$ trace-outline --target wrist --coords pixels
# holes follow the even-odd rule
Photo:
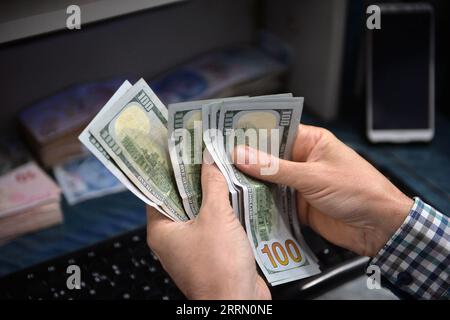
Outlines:
[[[376,221],[372,239],[368,249],[369,256],[372,257],[376,256],[378,252],[382,249],[389,240],[402,225],[414,204],[414,200],[399,192],[401,194],[396,194],[390,199],[385,201],[383,206],[379,206],[379,211],[376,215]]]

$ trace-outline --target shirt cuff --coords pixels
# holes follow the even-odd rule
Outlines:
[[[416,197],[412,209],[402,225],[385,245],[371,261],[370,264],[378,266],[384,279],[389,282],[389,287],[393,287],[410,296],[421,299],[441,299],[450,297],[450,227],[449,218],[425,203]]]

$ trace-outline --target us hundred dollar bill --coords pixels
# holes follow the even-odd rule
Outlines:
[[[319,268],[302,238],[294,237],[295,231],[292,224],[296,219],[290,198],[293,194],[284,186],[278,186],[261,182],[245,175],[234,167],[231,162],[231,153],[235,145],[243,143],[267,151],[275,151],[280,158],[290,159],[292,147],[300,120],[303,102],[303,98],[293,98],[285,99],[281,98],[269,101],[227,102],[221,102],[218,128],[222,133],[216,147],[220,152],[222,157],[226,157],[227,172],[234,184],[241,187],[243,192],[244,217],[246,230],[254,251],[255,257],[262,271],[270,283],[274,285],[313,275],[320,272]],[[267,174],[271,174],[271,170],[278,168],[267,168]]]
[[[125,81],[114,94],[94,118],[91,122],[83,131],[78,138],[88,150],[112,173],[122,184],[142,201],[148,205],[152,206],[160,212],[166,215],[162,208],[158,206],[147,198],[128,178],[115,163],[109,155],[100,144],[96,138],[91,133],[93,124],[103,117],[112,104],[118,101],[132,86],[128,81]]]
[[[245,102],[256,100],[261,101],[269,101],[272,99],[292,97],[292,93],[287,93],[283,94],[268,95],[252,97],[237,97],[226,99],[217,99],[202,107],[203,128],[203,137],[205,146],[207,147],[215,162],[222,172],[227,172],[227,167],[225,164],[226,158],[218,148],[216,141],[220,137],[218,125],[220,112],[221,102],[224,101],[232,101],[236,103],[240,101]],[[243,204],[242,191],[240,187],[233,184],[229,177],[229,173],[224,175],[229,186],[233,207],[240,221],[243,222],[244,219],[243,214]]]
[[[232,98],[213,99],[176,103],[168,106],[168,146],[173,170],[180,195],[186,212],[191,219],[195,218],[198,214],[200,209],[202,199],[201,180],[201,166],[204,147],[203,138],[203,132],[209,130],[209,116],[207,112],[211,103],[223,101],[231,101],[243,98],[244,97],[230,97]],[[204,119],[203,110],[206,111]],[[233,189],[232,196],[235,192]]]
[[[165,214],[174,220],[187,221],[188,217],[184,211],[181,199],[178,193],[169,157],[167,146],[167,110],[143,79],[141,79],[134,85],[117,101],[105,109],[103,116],[91,125],[91,133],[114,162],[133,184],[153,203],[161,208]]]
[[[202,107],[203,139],[205,148],[207,148],[216,165],[222,172],[226,171],[225,165],[214,148],[215,144],[213,141],[217,138],[217,129],[211,126],[212,110],[213,104],[209,104]],[[225,179],[227,183],[230,194],[230,198],[233,209],[236,215],[241,222],[243,221],[243,209],[240,193],[240,191],[237,186],[233,184],[229,176],[224,174]]]
[[[168,106],[168,147],[175,178],[182,201],[187,215],[192,219],[196,217],[200,209],[202,196],[200,176],[203,150],[202,127],[201,101],[190,102],[173,104]]]

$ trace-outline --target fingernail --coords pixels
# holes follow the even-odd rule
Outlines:
[[[208,149],[206,147],[203,152],[203,163],[210,165],[214,164],[215,162]]]

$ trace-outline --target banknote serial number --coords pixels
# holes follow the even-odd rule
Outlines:
[[[183,304],[183,306],[177,307],[176,314],[179,315],[197,315],[202,316],[206,318],[210,315],[216,314],[225,315],[272,315],[272,305],[270,304],[259,305],[255,304],[221,304],[219,308],[215,307],[207,306],[190,306]]]

